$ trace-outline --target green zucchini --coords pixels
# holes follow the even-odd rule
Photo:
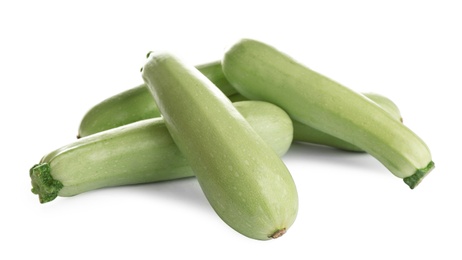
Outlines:
[[[79,129],[79,137],[83,137],[112,128],[141,120],[160,116],[160,113],[150,93],[145,84],[141,85],[118,94],[103,101],[92,108],[86,113],[81,122]],[[361,149],[349,143],[313,128],[296,120],[293,120],[294,128],[294,141],[305,142],[329,146],[348,151],[363,152]],[[198,66],[199,70],[209,78],[214,79],[216,83],[224,93],[229,95],[228,98],[233,102],[249,100],[238,93],[234,93],[235,89],[230,86],[226,79],[220,77],[220,73],[215,70],[217,67],[217,63],[211,63],[213,66],[206,65]],[[364,95],[368,97],[390,113],[395,118],[402,120],[398,107],[389,99],[381,95],[373,93],[365,93]]]
[[[393,101],[386,97],[382,95],[376,93],[372,93],[368,92],[370,93],[362,93],[364,96],[370,99],[382,108],[387,112],[396,120],[400,122],[403,122],[403,117],[402,119],[401,113],[398,107]]]
[[[80,123],[77,138],[84,137],[99,132],[141,120],[160,116],[159,110],[144,83],[109,98],[96,105],[86,112]],[[200,65],[196,67],[218,87],[227,95],[231,95],[237,93],[235,89],[229,84],[222,71],[221,66],[221,61],[216,61]]]
[[[299,142],[310,143],[332,147],[347,151],[356,152],[364,152],[362,149],[343,140],[316,129],[310,126],[300,122],[292,118],[294,131],[293,137],[294,141]],[[399,110],[395,103],[389,99],[381,95],[374,93],[364,93],[365,96],[369,98],[380,106],[389,113],[396,120],[402,122],[402,118]],[[229,97],[230,100],[234,102],[242,100],[249,100],[240,94],[234,94]]]
[[[150,54],[142,70],[142,76],[152,94],[173,139],[189,163],[208,201],[221,219],[236,231],[250,238],[261,240],[276,238],[284,234],[294,222],[298,211],[298,196],[294,181],[286,166],[280,158],[262,139],[234,107],[229,99],[210,81],[195,68],[184,63],[174,55],[164,52]]]
[[[347,151],[356,152],[364,152],[362,149],[352,144],[341,139],[316,129],[295,119],[292,119],[293,123],[294,131],[294,141],[310,143],[328,146],[336,148]],[[381,95],[373,93],[364,93],[364,95],[376,103],[391,115],[397,121],[402,122],[402,118],[399,110],[397,106],[389,99]]]
[[[145,84],[142,84],[134,88],[125,91],[107,99],[96,105],[86,112],[80,124],[78,138],[83,137],[99,132],[141,120],[160,116],[160,113],[150,93]],[[363,150],[349,143],[313,128],[294,119],[294,140],[298,141],[330,146],[348,151],[363,152]],[[228,96],[232,102],[249,100],[237,92],[226,79],[222,71],[221,62],[216,61],[209,63],[197,66],[196,67]],[[398,108],[392,101],[385,97],[374,93],[364,94],[385,109],[396,118],[400,118],[400,114]]]
[[[390,114],[366,97],[312,70],[271,46],[255,40],[244,39],[231,46],[226,52],[222,63],[223,71],[228,80],[237,90],[241,94],[250,99],[268,101],[281,107],[295,120],[343,140],[354,145],[370,154],[378,160],[392,173],[403,180],[410,188],[414,188],[434,167],[430,151],[424,141],[406,126],[393,118]]]
[[[162,118],[153,118],[139,121],[105,131],[82,138],[49,153],[42,158],[39,163],[31,168],[30,173],[32,184],[32,192],[38,195],[41,203],[52,201],[58,196],[66,197],[75,195],[92,190],[105,187],[170,180],[180,178],[194,176],[193,172],[173,141]],[[284,155],[289,148],[292,141],[292,122],[286,113],[278,107],[267,102],[255,101],[244,101],[234,103],[235,107],[245,118],[253,128],[271,147],[280,156]]]

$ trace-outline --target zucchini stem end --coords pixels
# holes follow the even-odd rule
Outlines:
[[[431,161],[426,167],[418,170],[412,175],[403,179],[406,184],[412,189],[414,189],[423,179],[426,176],[434,169],[435,165],[433,161]]]
[[[52,178],[50,171],[50,165],[47,163],[43,163],[41,164],[37,164],[33,166],[30,170],[30,174],[32,186],[32,193],[39,195],[39,200],[41,204],[54,200],[58,195],[59,191],[63,188],[63,184],[59,181]]]
[[[275,239],[280,237],[286,233],[286,228],[281,228],[283,229],[280,229],[276,231],[271,235],[270,234],[269,238]]]

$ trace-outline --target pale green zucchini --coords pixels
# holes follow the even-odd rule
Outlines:
[[[306,124],[300,122],[292,118],[294,130],[294,141],[299,142],[310,143],[332,147],[347,151],[358,152],[365,152],[358,147],[331,135],[324,132],[318,130]],[[389,99],[381,95],[374,93],[364,93],[365,96],[369,98],[380,106],[389,113],[396,120],[402,122],[402,118],[399,110],[395,103]],[[230,96],[229,95],[229,99],[234,102],[242,100],[249,100],[240,94],[235,94]]]
[[[142,77],[153,95],[173,139],[189,163],[206,197],[215,211],[225,223],[238,232],[250,238],[262,240],[279,237],[286,232],[295,220],[298,208],[298,197],[294,181],[286,166],[278,156],[262,139],[235,108],[227,97],[210,81],[195,68],[184,63],[179,59],[168,53],[151,53],[142,70]]]
[[[394,119],[398,121],[403,122],[403,117],[402,119],[401,113],[398,107],[393,101],[386,97],[382,95],[375,93],[365,92],[367,93],[361,93],[365,96],[373,101],[383,109],[389,113]]]
[[[77,136],[78,138],[90,135],[99,132],[141,120],[160,116],[159,111],[150,93],[144,84],[140,84],[139,86],[132,88],[109,98],[96,105],[86,112],[80,123]],[[237,93],[235,89],[229,84],[222,71],[221,66],[221,61],[216,61],[205,64],[198,65],[197,69],[208,78],[227,95],[231,95]]]
[[[194,175],[186,160],[173,141],[161,117],[139,121],[82,138],[72,143],[55,150],[44,156],[39,163],[31,168],[30,173],[32,184],[32,192],[38,195],[41,203],[50,202],[58,196],[69,197],[88,191],[104,187],[163,181],[192,176]],[[292,141],[292,122],[286,113],[278,107],[267,102],[255,101],[244,101],[233,103],[236,108],[262,138],[280,156],[284,155],[289,148]]]
[[[135,88],[130,89],[105,100],[91,108],[84,117],[81,123],[79,132],[82,137],[112,128],[145,119],[154,117],[158,117],[160,113],[145,83]],[[348,151],[361,152],[365,151],[351,144],[333,136],[320,131],[298,121],[293,119],[294,129],[294,141],[305,142],[329,146]],[[236,91],[233,87],[226,88],[231,85],[226,80],[220,77],[220,73],[215,71],[217,65],[212,62],[213,66],[204,65],[198,67],[203,74],[221,84],[220,88],[230,95],[228,97],[232,102],[249,100],[238,93],[232,93]],[[402,120],[398,107],[389,99],[381,95],[373,93],[365,93],[364,95],[368,97],[390,113],[395,119]],[[200,68],[208,68],[209,73],[205,70]]]
[[[336,148],[347,151],[358,152],[365,152],[362,149],[352,144],[341,139],[316,129],[295,119],[292,119],[294,128],[294,141],[310,143],[328,146]],[[364,97],[365,96],[370,99],[376,103],[386,111],[397,121],[402,122],[402,118],[399,110],[395,103],[389,99],[381,95],[373,93],[364,93]]]
[[[434,165],[429,149],[422,139],[402,123],[396,120],[387,112],[368,98],[312,70],[271,46],[261,42],[249,39],[242,39],[226,51],[222,64],[224,73],[230,83],[243,95],[250,99],[267,101],[276,104],[285,110],[293,119],[352,144],[372,155],[397,177],[402,178],[412,189],[433,169]]]
[[[118,94],[105,100],[91,108],[84,116],[80,124],[78,137],[84,137],[102,131],[141,120],[160,116],[160,113],[150,93],[145,84],[141,85]],[[329,146],[348,151],[363,152],[360,148],[340,139],[313,128],[294,119],[294,141],[305,142]],[[222,71],[221,62],[216,61],[206,64],[200,65],[196,67],[218,87],[222,90],[232,102],[249,100],[237,92],[226,79]],[[395,117],[401,117],[397,107],[392,101],[385,97],[374,93],[364,94],[371,99]]]

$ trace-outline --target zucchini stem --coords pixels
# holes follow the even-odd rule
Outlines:
[[[280,237],[286,233],[286,228],[281,228],[283,229],[280,229],[275,232],[270,236],[268,237],[270,238],[275,239]]]
[[[412,175],[403,179],[406,184],[412,189],[414,189],[423,179],[426,175],[432,171],[435,166],[434,162],[432,160],[426,167],[418,170]]]
[[[43,163],[41,164],[37,164],[33,166],[30,170],[30,174],[32,185],[32,193],[39,195],[39,200],[41,204],[54,200],[58,195],[59,191],[63,188],[63,184],[59,181],[54,179],[53,178],[50,173],[50,165],[47,163]]]

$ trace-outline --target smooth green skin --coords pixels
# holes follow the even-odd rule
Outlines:
[[[292,119],[294,128],[294,141],[304,142],[328,146],[336,148],[347,151],[356,152],[364,152],[362,149],[354,145],[343,140],[316,129],[308,125],[302,123],[296,120]],[[395,103],[389,99],[381,95],[373,93],[364,93],[364,97],[365,96],[370,99],[376,103],[391,115],[396,121],[402,122],[402,118],[399,110]]]
[[[164,118],[166,125],[174,140],[191,166],[209,203],[224,222],[241,234],[253,239],[264,240],[281,236],[293,223],[296,217],[298,208],[298,196],[294,181],[286,166],[280,158],[262,139],[235,108],[227,97],[211,82],[192,66],[187,65],[169,53],[151,53],[142,71],[142,77],[149,88]]]
[[[328,146],[351,152],[365,152],[358,147],[340,139],[331,135],[327,134],[312,127],[308,125],[302,123],[292,118],[294,130],[294,141],[299,142],[311,143],[315,144]],[[369,98],[380,106],[393,116],[398,121],[402,122],[402,118],[399,110],[395,103],[389,99],[381,95],[374,93],[364,93],[365,96]],[[227,98],[234,102],[244,100],[249,100],[240,94],[235,94]]]
[[[160,113],[150,93],[145,84],[139,86],[125,91],[107,99],[96,105],[87,112],[80,125],[79,132],[80,137],[82,137],[113,128],[141,120],[160,116]],[[294,141],[306,142],[334,147],[347,151],[364,152],[363,150],[349,143],[313,128],[296,120],[293,120],[294,128]],[[215,83],[228,97],[232,102],[248,100],[234,89],[226,79],[222,73],[216,71],[217,63],[211,63],[211,65],[206,65],[198,66],[202,73],[210,79],[215,79]],[[401,120],[401,116],[398,107],[389,99],[376,93],[366,93],[364,94],[390,113],[395,118]],[[221,71],[221,63],[219,67]]]
[[[66,197],[105,187],[155,182],[194,176],[193,172],[173,141],[162,118],[154,118],[140,121],[85,137],[51,152],[42,158],[40,163],[31,168],[31,177],[33,189],[33,193],[38,194],[41,203],[50,202],[58,196]],[[280,156],[284,155],[288,150],[292,141],[293,126],[289,116],[280,108],[267,102],[255,101],[243,101],[232,104],[252,127],[271,148]]]
[[[159,110],[145,84],[141,85],[118,94],[105,100],[91,108],[84,116],[79,127],[79,131],[78,138],[141,120],[160,116]],[[294,141],[306,142],[311,143],[330,146],[347,151],[364,152],[363,150],[354,145],[295,120],[293,120],[294,128]],[[201,72],[220,88],[225,95],[233,102],[238,101],[249,100],[235,91],[237,90],[228,82],[223,73],[220,60],[205,64],[196,66]],[[395,117],[401,117],[400,113],[396,105],[386,97],[373,93],[364,94],[371,99]]]
[[[403,122],[402,116],[400,111],[398,107],[393,101],[386,97],[382,95],[375,93],[361,93],[365,96],[370,99],[377,104],[386,111],[396,120]]]
[[[434,167],[429,149],[422,139],[370,99],[312,70],[271,46],[261,42],[249,39],[239,41],[226,51],[222,64],[224,73],[230,83],[244,96],[253,100],[263,100],[277,105],[284,109],[293,119],[352,144],[367,152],[377,159],[390,171],[397,177],[405,179],[406,183],[413,189],[420,181]],[[413,174],[419,174],[421,178],[413,178]]]
[[[140,85],[120,93],[107,99],[96,105],[86,112],[80,123],[77,137],[80,138],[99,132],[127,124],[145,119],[159,117],[160,113],[150,93],[145,84]],[[196,66],[197,69],[208,78],[227,95],[235,94],[236,90],[229,84],[222,71],[221,66],[221,61],[215,61],[209,63]]]

